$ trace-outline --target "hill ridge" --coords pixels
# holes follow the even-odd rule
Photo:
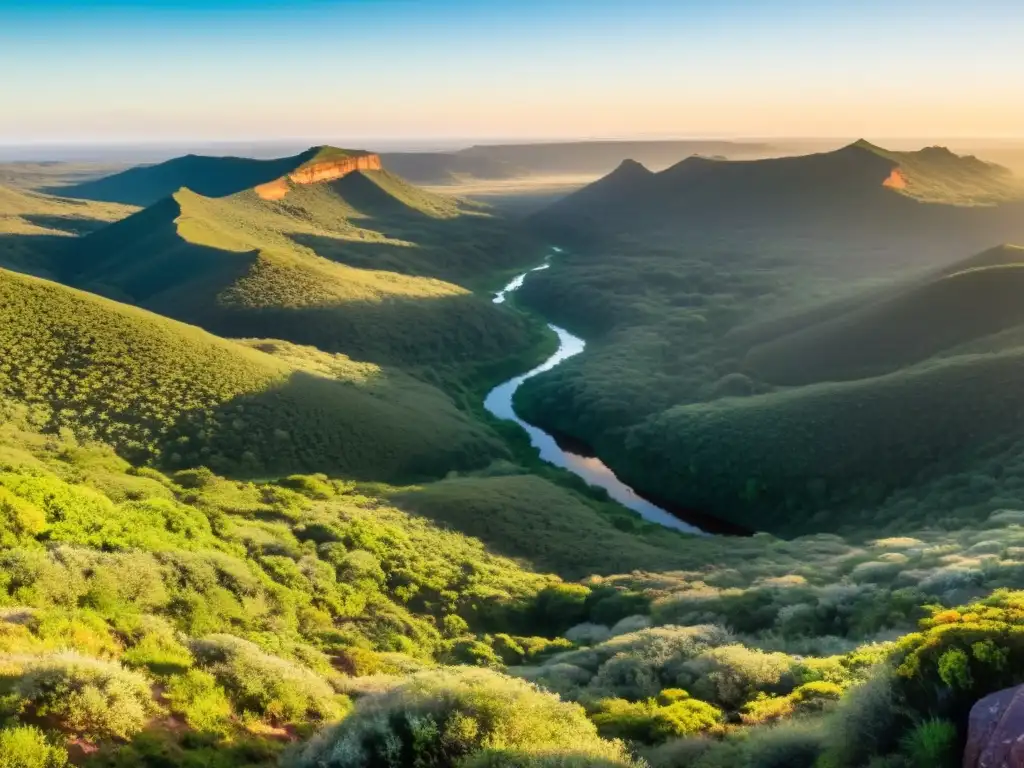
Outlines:
[[[326,144],[309,148],[297,154],[273,159],[257,159],[230,155],[222,156],[187,154],[157,164],[137,166],[115,174],[69,186],[44,190],[61,196],[145,206],[153,204],[184,186],[207,197],[225,197],[324,164],[337,163],[372,154],[364,150],[341,149]]]

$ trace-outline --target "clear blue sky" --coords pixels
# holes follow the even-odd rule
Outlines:
[[[370,0],[117,2],[0,0],[0,143],[147,140],[219,140],[301,138],[489,138],[679,136],[1024,136],[1024,5],[1017,0],[861,0],[715,0]]]

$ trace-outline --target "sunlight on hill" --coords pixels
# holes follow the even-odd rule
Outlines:
[[[497,440],[462,414],[438,390],[400,374],[390,374],[339,357],[276,342],[237,344],[154,314],[51,283],[0,270],[0,330],[6,351],[0,372],[0,392],[35,404],[40,423],[109,441],[136,461],[155,459],[174,466],[206,465],[254,474],[308,470],[344,470],[355,476],[389,479],[444,475],[454,465],[479,466],[506,453]]]

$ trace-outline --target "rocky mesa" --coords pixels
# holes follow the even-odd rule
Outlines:
[[[301,166],[294,171],[269,182],[256,186],[255,191],[262,200],[281,200],[288,194],[292,184],[312,184],[336,180],[356,171],[373,170],[382,170],[380,155],[372,153],[362,153],[324,159],[315,159]]]

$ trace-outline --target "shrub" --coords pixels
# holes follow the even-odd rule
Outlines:
[[[860,768],[868,763],[872,757],[893,752],[905,725],[900,703],[894,690],[894,676],[891,668],[883,665],[867,682],[848,691],[841,701],[829,723],[829,734],[827,738],[827,751],[831,765],[835,768]]]
[[[4,546],[12,546],[43,531],[46,525],[45,512],[32,502],[17,496],[5,487],[0,486],[0,543]]]
[[[283,761],[288,768],[359,768],[369,765],[392,768],[415,765],[424,768],[446,768],[454,764],[487,766],[514,765],[573,765],[571,759],[560,762],[556,755],[571,755],[581,766],[598,759],[615,766],[632,765],[621,745],[602,740],[580,706],[565,703],[525,682],[489,670],[451,668],[420,673],[389,691],[359,700],[349,717],[324,731]]]
[[[62,747],[51,745],[42,732],[33,726],[17,726],[0,730],[0,768],[63,768],[67,763],[67,752]]]
[[[461,664],[484,667],[502,667],[502,660],[492,647],[485,642],[471,638],[466,638],[455,642],[450,650],[444,656],[444,661],[451,664]]]
[[[787,718],[794,713],[794,704],[791,698],[787,696],[766,696],[762,696],[746,703],[742,708],[740,718],[745,725],[762,724],[768,722]]]
[[[631,703],[622,699],[606,699],[599,702],[597,711],[590,715],[602,736],[625,739],[653,745],[674,738],[691,735],[709,729],[722,722],[723,714],[718,708],[696,699],[682,698],[664,705],[653,699],[641,702]]]
[[[313,500],[326,500],[332,498],[335,494],[335,489],[324,474],[315,475],[292,475],[279,481],[280,485],[293,490]]]
[[[206,672],[194,669],[171,679],[168,684],[165,695],[172,710],[182,715],[190,727],[201,732],[222,733],[226,731],[232,711],[230,703],[222,687],[218,685],[215,676]]]
[[[574,626],[565,632],[565,637],[573,643],[581,645],[595,645],[605,641],[610,638],[612,634],[610,629],[605,625],[589,623],[585,622]]]
[[[338,717],[344,710],[346,703],[324,679],[300,664],[266,653],[253,643],[230,635],[212,635],[192,642],[190,647],[198,665],[213,675],[239,710],[252,713],[276,723],[300,723],[309,719],[322,721]]]
[[[546,630],[563,630],[583,622],[587,615],[586,601],[591,592],[588,588],[580,584],[558,583],[547,586],[537,593],[534,604],[534,620],[538,626]]]
[[[824,681],[813,681],[799,686],[788,696],[799,712],[808,712],[821,710],[840,700],[843,693],[843,688],[835,683]]]
[[[191,666],[193,660],[190,652],[174,635],[170,627],[160,622],[153,620],[144,628],[142,636],[122,654],[121,661],[128,666],[135,668],[144,668],[152,674],[159,676],[184,672]]]
[[[780,653],[767,653],[737,645],[710,649],[686,664],[684,675],[692,681],[686,687],[699,697],[728,708],[737,709],[760,692],[785,693],[794,686],[795,682],[792,672],[795,662],[791,657]]]
[[[118,664],[69,654],[62,654],[29,661],[11,686],[11,693],[20,700],[25,711],[36,717],[47,718],[57,723],[63,730],[95,740],[114,738],[126,739],[141,730],[148,719],[157,709],[151,698],[150,682],[142,675],[125,669]]]
[[[744,768],[814,768],[823,750],[823,734],[821,728],[816,723],[785,723],[774,727],[758,729],[752,733],[750,738],[744,746]]]
[[[907,758],[912,768],[938,768],[951,767],[957,765],[957,729],[953,723],[940,719],[929,719],[917,725],[901,739],[901,750]]]

